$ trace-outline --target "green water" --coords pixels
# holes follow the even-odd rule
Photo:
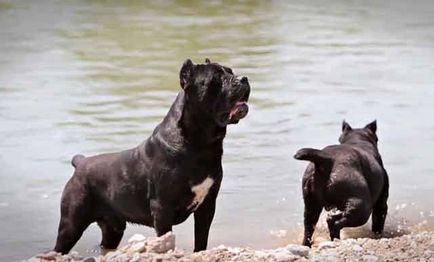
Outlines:
[[[298,148],[307,146],[320,147],[337,142],[341,121],[345,119],[355,126],[362,126],[374,119],[378,120],[380,150],[391,180],[389,234],[409,225],[420,225],[424,228],[434,228],[434,169],[432,165],[434,148],[434,15],[434,1],[298,1],[44,1],[0,0],[0,261],[9,261],[22,259],[53,247],[57,229],[60,195],[73,170],[69,163],[72,156],[78,153],[89,155],[134,147],[146,138],[165,114],[179,89],[179,69],[185,58],[191,58],[198,63],[207,57],[233,68],[237,74],[248,75],[252,88],[249,116],[237,125],[230,126],[225,142],[224,179],[210,236],[210,247],[221,244],[267,248],[300,241],[303,208],[300,181],[306,163],[294,161],[291,157]],[[90,254],[100,240],[100,232],[96,226],[91,226],[74,249]],[[192,249],[193,229],[190,220],[175,229],[179,248]],[[154,234],[152,229],[131,225],[124,236],[124,241],[134,233]],[[269,232],[275,230],[286,230],[287,234],[279,238]],[[367,231],[363,229],[352,234],[363,236]]]

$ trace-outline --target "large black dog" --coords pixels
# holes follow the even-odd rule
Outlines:
[[[195,64],[189,59],[184,62],[180,72],[180,84],[182,88],[165,118],[155,129],[150,137],[136,148],[120,152],[87,157],[78,154],[71,160],[76,171],[64,188],[61,203],[61,216],[56,244],[54,250],[63,253],[69,252],[81,236],[84,230],[93,222],[97,222],[102,231],[102,247],[112,249],[117,247],[123,235],[127,222],[141,224],[155,228],[158,237],[172,230],[172,226],[181,223],[194,213],[194,232],[195,238],[194,251],[204,250],[207,246],[209,229],[214,216],[216,200],[222,178],[222,164],[223,142],[228,124],[233,124],[245,117],[248,111],[247,101],[249,97],[250,89],[247,77],[236,77],[230,68],[205,60],[205,64]]]
[[[388,176],[377,148],[376,121],[371,123],[360,129],[354,129],[344,121],[342,128],[342,134],[339,139],[340,145],[330,145],[321,150],[308,148],[300,149],[295,155],[295,159],[311,161],[304,174],[302,185],[305,206],[304,217],[304,245],[311,246],[314,229],[323,208],[328,211],[327,221],[331,239],[340,238],[340,230],[345,227],[355,227],[365,224],[372,212],[372,231],[380,235],[383,230],[387,212],[387,203],[389,187]]]

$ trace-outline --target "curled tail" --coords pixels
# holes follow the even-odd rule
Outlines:
[[[333,164],[334,160],[332,156],[325,152],[321,150],[310,148],[303,148],[299,150],[298,150],[294,156],[295,159],[301,160],[305,160],[310,161],[316,164]]]
[[[84,156],[80,154],[76,155],[72,158],[71,163],[74,168],[78,168],[77,167],[84,158],[85,160],[85,156]]]

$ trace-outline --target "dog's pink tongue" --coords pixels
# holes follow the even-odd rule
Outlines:
[[[238,119],[238,120],[245,117],[247,114],[248,110],[248,106],[246,102],[242,101],[243,102],[237,102],[230,112],[229,117],[231,120],[234,119]]]

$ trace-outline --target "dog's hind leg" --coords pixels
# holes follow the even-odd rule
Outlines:
[[[315,227],[317,223],[322,210],[322,206],[314,199],[314,197],[308,194],[304,194],[304,201],[305,205],[304,216],[304,232],[303,245],[311,247],[312,243],[312,238]]]
[[[73,185],[75,182],[72,178],[66,186],[62,197],[61,208],[61,218],[59,223],[58,234],[54,251],[64,254],[68,253],[76,243],[86,229],[93,221],[92,209],[88,204],[86,190],[82,187],[78,187],[77,184]]]
[[[363,225],[368,219],[370,215],[370,211],[367,205],[360,199],[352,198],[347,201],[346,208],[340,212],[336,212],[332,213],[328,216],[327,221],[328,226],[331,240],[333,241],[335,238],[340,239],[340,230],[345,227],[355,227]]]
[[[387,204],[389,188],[389,183],[387,174],[386,172],[385,179],[383,189],[381,194],[379,198],[375,204],[374,203],[372,214],[372,230],[375,234],[379,235],[382,234],[384,227],[386,217],[388,208]]]
[[[126,222],[124,221],[118,221],[114,224],[103,220],[102,221],[98,221],[98,224],[101,229],[102,233],[102,237],[101,246],[105,249],[116,249],[120,242],[123,236],[125,228],[126,228]]]

